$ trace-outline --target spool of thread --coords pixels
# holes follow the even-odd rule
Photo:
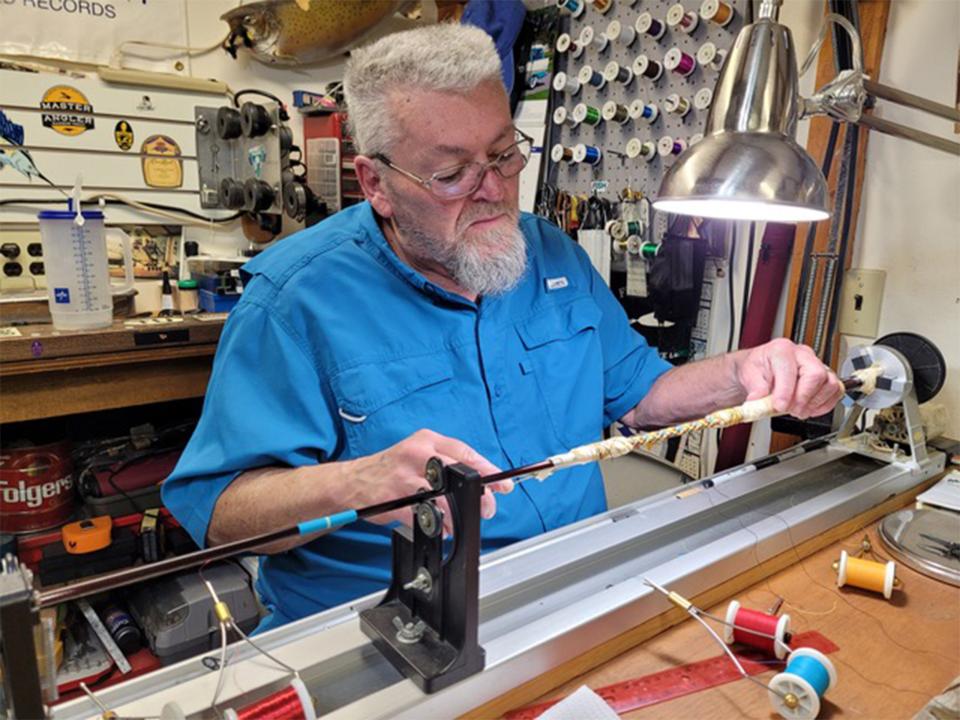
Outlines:
[[[263,699],[245,707],[237,709],[228,709],[224,711],[224,720],[316,720],[316,714],[308,692],[299,678],[294,678],[287,687]]]
[[[569,33],[561,33],[557,38],[555,45],[555,48],[558,54],[562,54],[568,51],[573,43],[573,39]]]
[[[624,26],[617,20],[613,20],[606,29],[605,34],[611,42],[615,43],[619,42],[628,47],[635,41],[637,33],[633,26]]]
[[[588,25],[581,29],[578,42],[581,46],[586,47],[595,42],[600,53],[608,46],[609,41],[605,34],[596,35],[592,27]]]
[[[658,143],[658,152],[661,157],[667,157],[671,155],[680,155],[686,148],[686,142],[680,139],[676,139],[676,140],[669,136],[663,136]]]
[[[779,616],[741,607],[740,603],[735,600],[729,603],[724,630],[724,639],[727,644],[738,643],[759,649],[779,659],[783,659],[789,651],[789,638],[790,616],[786,614]]]
[[[710,106],[712,102],[713,92],[711,88],[706,87],[699,90],[694,97],[694,107],[699,110],[707,110]]]
[[[595,166],[602,160],[602,154],[600,148],[590,145],[586,145],[581,143],[574,147],[574,162],[585,163]]]
[[[694,57],[684,52],[677,47],[672,47],[665,56],[663,64],[665,68],[678,74],[684,77],[690,76],[696,68],[696,61]]]
[[[660,244],[653,242],[644,242],[641,247],[640,255],[646,259],[652,259],[657,256],[660,250],[661,246]]]
[[[788,720],[814,720],[819,713],[822,697],[838,682],[835,667],[827,657],[815,649],[803,647],[795,650],[791,653],[785,670],[772,678],[768,685],[768,696],[775,711]]]
[[[699,15],[694,11],[686,11],[681,3],[676,3],[668,9],[666,20],[667,25],[672,29],[678,30],[686,34],[689,34],[695,31],[699,23]]]
[[[624,223],[628,235],[638,235],[642,234],[643,227],[641,223],[637,220],[628,220]]]
[[[554,163],[558,163],[564,161],[571,164],[574,160],[573,156],[574,154],[572,148],[566,147],[559,143],[556,143],[551,150],[551,158]]]
[[[576,18],[583,14],[585,7],[583,0],[557,0],[557,7],[570,13],[575,18]]]
[[[652,124],[659,116],[659,111],[656,105],[651,103],[646,103],[641,99],[637,99],[632,102],[629,109],[630,116],[635,120],[644,119],[648,124]]]
[[[608,13],[613,4],[612,0],[591,0],[592,3],[595,9],[602,14]]]
[[[574,107],[573,116],[574,121],[579,124],[584,123],[591,126],[599,125],[602,120],[602,116],[600,110],[592,106],[587,105],[583,102]]]
[[[704,0],[700,8],[700,16],[707,20],[715,23],[723,27],[727,26],[733,19],[735,15],[734,8],[721,0]]]
[[[648,12],[644,12],[639,15],[635,23],[635,28],[638,33],[647,35],[658,41],[665,34],[666,28],[665,24],[656,19]]]
[[[683,97],[675,93],[668,96],[664,102],[664,108],[667,112],[678,115],[684,118],[689,112],[691,105],[688,99]]]
[[[626,66],[621,66],[617,61],[611,61],[605,67],[603,74],[605,79],[609,82],[615,81],[627,86],[632,81],[634,76],[632,70]]]
[[[576,127],[580,123],[573,117],[572,113],[569,113],[566,108],[561,106],[555,109],[553,116],[553,122],[557,125],[566,125],[572,128]]]
[[[619,124],[624,124],[630,120],[629,110],[626,106],[619,104],[614,101],[608,101],[602,108],[603,119],[608,122],[615,122]]]
[[[837,569],[837,588],[847,585],[882,593],[886,599],[890,599],[893,591],[896,577],[896,567],[894,561],[878,562],[850,556],[844,549],[841,554]]]
[[[627,144],[625,148],[625,153],[629,159],[633,159],[640,157],[649,163],[656,155],[656,147],[653,142],[648,141],[644,142],[636,138],[632,138]]]
[[[584,65],[580,70],[578,74],[578,78],[581,84],[588,84],[601,90],[606,84],[606,80],[603,74],[595,70],[589,65]]]
[[[635,60],[633,66],[633,70],[636,75],[641,76],[653,81],[657,80],[662,76],[663,70],[662,64],[649,58],[645,54],[641,54]]]
[[[575,95],[580,91],[581,83],[578,78],[571,76],[566,73],[561,71],[556,73],[553,79],[553,87],[556,92],[564,92]]]
[[[726,55],[726,50],[718,49],[714,43],[710,42],[706,42],[698,49],[696,57],[701,66],[708,67],[713,70],[718,71],[722,69],[722,65]]]

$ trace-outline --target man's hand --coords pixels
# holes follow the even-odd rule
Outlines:
[[[499,469],[467,445],[458,440],[427,430],[420,430],[384,451],[350,462],[351,467],[348,472],[350,487],[343,488],[346,498],[345,507],[359,508],[414,494],[430,487],[424,476],[427,460],[436,456],[446,464],[462,463],[471,467],[482,475],[497,473]],[[493,492],[507,493],[513,490],[513,480],[506,480],[486,486],[481,501],[481,513],[483,518],[491,518],[496,513],[496,503]],[[377,524],[399,521],[407,525],[412,523],[412,507],[406,507],[369,519]],[[446,499],[441,497],[437,501],[444,514],[444,529],[447,534],[452,533],[452,518]]]
[[[823,414],[831,410],[842,397],[845,391],[841,382],[833,372],[821,362],[811,348],[780,338],[757,347],[733,354],[736,379],[746,394],[746,399],[751,400],[772,395],[774,407],[778,413],[786,413],[802,419]]]

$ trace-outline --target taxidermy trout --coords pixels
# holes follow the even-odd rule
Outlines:
[[[292,65],[317,62],[346,52],[357,40],[383,20],[394,13],[403,3],[396,0],[262,0],[237,7],[220,17],[230,25],[230,32],[222,47],[236,59],[238,47],[246,47],[258,61],[270,64]]]

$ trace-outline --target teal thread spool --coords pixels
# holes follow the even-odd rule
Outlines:
[[[769,697],[774,710],[787,720],[814,720],[819,713],[822,696],[836,685],[837,679],[836,671],[831,661],[819,651],[807,647],[795,649],[789,657],[786,669],[771,679],[769,685]]]

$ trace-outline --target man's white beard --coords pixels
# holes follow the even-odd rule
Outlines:
[[[524,274],[527,263],[526,242],[517,222],[517,212],[507,207],[485,205],[482,212],[467,213],[462,219],[453,241],[439,240],[421,229],[415,219],[398,210],[396,219],[405,244],[405,250],[417,259],[441,266],[455,283],[465,290],[478,296],[503,294],[515,287]],[[469,240],[467,234],[469,222],[495,214],[493,209],[508,216],[489,229],[469,231]]]

